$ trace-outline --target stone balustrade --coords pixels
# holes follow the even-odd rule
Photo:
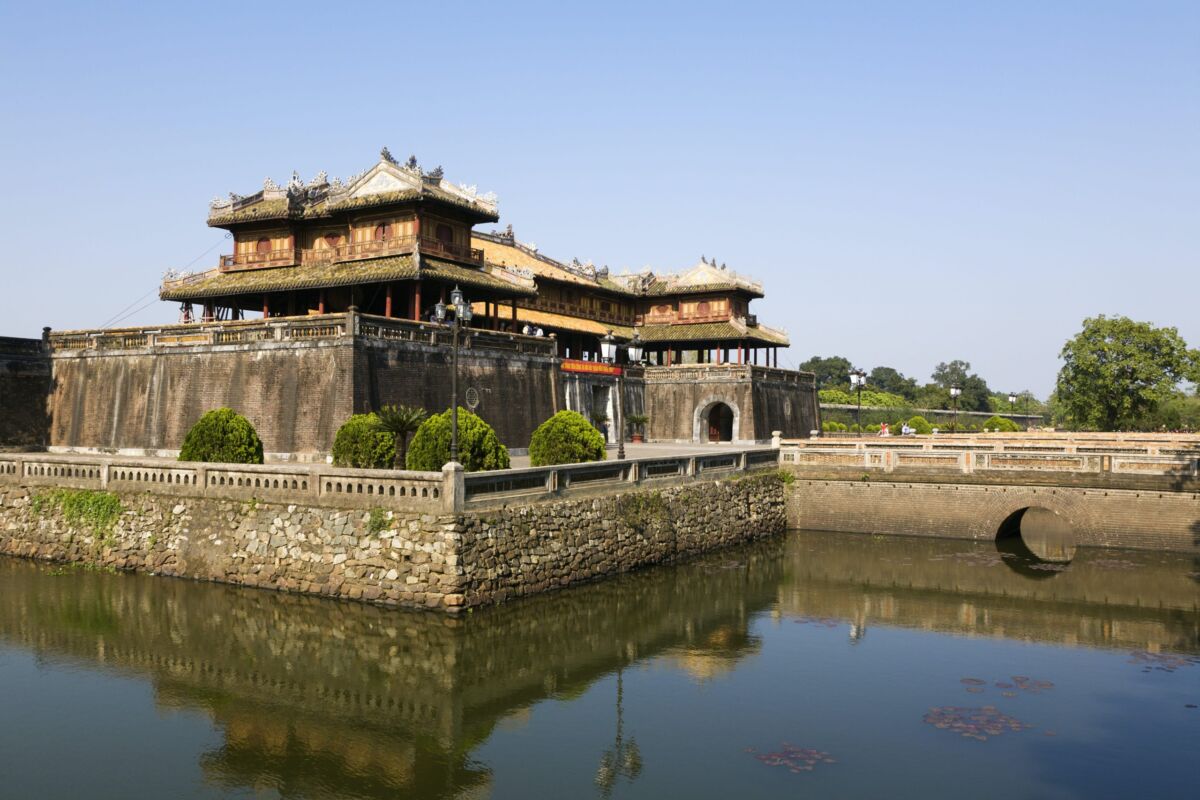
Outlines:
[[[948,434],[934,436],[846,438],[821,436],[810,439],[786,440],[787,447],[862,451],[866,450],[917,451],[959,451],[1094,454],[1157,456],[1185,456],[1200,457],[1200,437],[1193,435],[1132,435],[1117,437],[1112,434],[1051,434],[1008,436],[993,433],[982,437]]]
[[[803,468],[851,469],[889,473],[899,470],[921,470],[951,472],[962,474],[1020,472],[1103,475],[1131,475],[1193,480],[1200,476],[1200,453],[1191,449],[1179,455],[1176,448],[1162,448],[1172,453],[1149,455],[1129,451],[1137,448],[1107,450],[1100,446],[1064,445],[1052,451],[1040,450],[999,442],[993,445],[910,441],[885,442],[841,442],[830,446],[802,441],[789,442],[781,444],[780,461],[782,465]]]
[[[217,464],[146,459],[37,454],[4,454],[0,456],[0,483],[44,487],[140,492],[179,497],[207,497],[248,501],[271,501],[350,509],[373,508],[434,512],[454,511],[462,474],[452,470],[438,472],[344,469],[321,464],[257,465]]]

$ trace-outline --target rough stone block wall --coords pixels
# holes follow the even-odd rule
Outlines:
[[[246,416],[255,426],[268,453],[324,453],[330,450],[335,432],[352,412],[353,350],[348,338],[344,343],[327,341],[267,343],[128,351],[76,351],[56,355],[53,360],[54,384],[51,444],[58,447],[131,451],[178,450],[188,430],[205,411],[226,406]]]
[[[681,377],[679,381],[647,380],[645,391],[646,413],[649,417],[648,436],[653,440],[692,442],[695,434],[695,414],[698,409],[717,401],[726,403],[737,410],[739,422],[735,437],[740,440],[758,439],[754,432],[753,395],[749,381],[706,382],[686,380]],[[707,422],[702,420],[701,437],[707,436]]]
[[[461,349],[459,355],[459,405],[466,408],[465,393],[472,386],[478,393],[479,405],[474,411],[494,428],[502,443],[511,448],[527,448],[533,429],[555,413],[555,360],[546,357],[496,351]],[[418,406],[439,414],[451,406],[450,353],[447,349],[419,345],[360,340],[356,346],[354,364],[354,413],[364,413],[386,404]]]
[[[1200,553],[1200,493],[1010,485],[972,485],[941,483],[905,483],[798,479],[786,489],[789,527],[805,529],[994,541],[1005,519],[1023,508],[1040,507],[1057,513],[1071,524],[1077,545],[1174,551]]]
[[[377,531],[371,531],[370,512],[195,498],[176,498],[140,493],[118,494],[122,512],[111,528],[94,529],[87,521],[70,522],[50,490],[0,486],[0,553],[48,560],[91,563],[115,568],[396,605],[451,609],[462,604],[461,571],[455,564],[462,526],[454,516],[384,513]]]
[[[782,479],[775,472],[727,480],[701,483],[659,490],[642,490],[598,498],[540,503],[466,515],[461,556],[466,604],[476,605],[502,601],[513,596],[532,594],[777,534],[786,529]]]
[[[49,401],[52,383],[49,355],[40,351],[41,340],[0,338],[0,448],[42,448],[50,443],[50,426]]]

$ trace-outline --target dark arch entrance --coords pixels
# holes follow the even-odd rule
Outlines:
[[[733,411],[727,404],[718,402],[711,407],[707,415],[708,433],[707,441],[712,442],[732,441],[733,435]]]
[[[1047,570],[1050,565],[1067,565],[1075,555],[1075,535],[1069,522],[1057,513],[1041,507],[1026,507],[1012,513],[1002,522],[996,535],[997,550],[1006,555],[1005,563],[1023,574],[1041,578],[1055,573]]]

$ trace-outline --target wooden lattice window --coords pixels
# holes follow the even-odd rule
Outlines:
[[[381,223],[375,227],[373,237],[374,241],[385,241],[388,237],[388,225]]]
[[[339,234],[331,233],[324,236],[324,240],[326,244],[330,249],[334,249],[339,245],[341,238]]]
[[[271,251],[271,240],[267,237],[258,238],[256,245],[256,253],[259,255],[268,255]]]
[[[439,223],[435,229],[435,238],[443,244],[452,245],[454,241],[454,236],[452,227],[445,223]]]

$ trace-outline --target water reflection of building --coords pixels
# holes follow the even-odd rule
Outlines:
[[[800,533],[787,553],[787,578],[780,585],[779,606],[784,615],[845,621],[852,638],[873,624],[1052,643],[1154,650],[1200,650],[1200,600],[1184,556],[1079,549],[1070,565],[1032,565],[1043,569],[1016,570],[989,544],[913,538]]]
[[[716,569],[707,561],[627,577],[455,619],[310,598],[132,576],[80,574],[54,579],[34,564],[0,559],[0,581],[13,601],[0,607],[0,638],[53,659],[66,659],[151,679],[160,705],[204,710],[223,731],[223,744],[201,759],[207,779],[224,788],[271,788],[286,797],[325,796],[334,785],[346,796],[485,797],[492,782],[489,769],[473,761],[470,754],[507,717],[548,697],[571,697],[584,693],[596,680],[630,664],[685,645],[697,658],[732,661],[747,652],[749,620],[773,601],[781,570],[777,544],[745,550],[743,569]]]

